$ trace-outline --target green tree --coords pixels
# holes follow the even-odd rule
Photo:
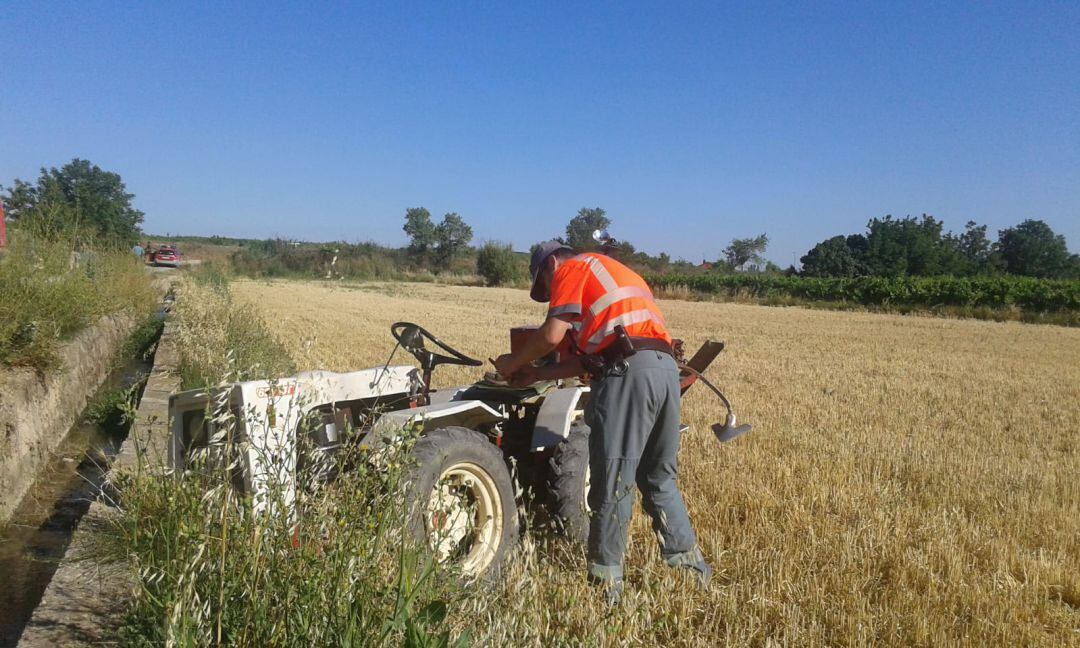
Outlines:
[[[5,209],[12,221],[25,221],[46,218],[58,221],[48,224],[58,230],[69,229],[85,232],[96,238],[122,244],[131,244],[138,240],[145,214],[132,206],[133,194],[127,192],[125,185],[118,174],[106,171],[86,160],[77,158],[60,168],[41,169],[36,185],[17,179],[3,198]]]
[[[996,253],[1008,273],[1027,276],[1049,278],[1061,278],[1070,276],[1076,266],[1074,259],[1070,256],[1064,236],[1056,234],[1044,221],[1029,219],[1014,227],[999,231]]]
[[[958,248],[961,254],[970,262],[978,267],[984,266],[987,262],[992,251],[992,244],[987,235],[987,225],[979,225],[974,221],[967,221],[965,228],[965,232],[958,237]]]
[[[762,255],[767,248],[768,238],[766,233],[753,238],[739,239],[733,239],[727,248],[722,251],[727,263],[736,271],[740,270],[747,264],[752,262],[756,265],[762,265],[764,260]]]
[[[866,267],[863,257],[866,246],[866,239],[861,235],[853,235],[846,237],[839,235],[819,243],[800,259],[802,266],[801,275],[815,277],[852,277],[866,274]]]
[[[951,258],[947,257],[947,261],[951,261],[950,267],[946,268],[949,273],[959,275],[972,275],[990,272],[995,269],[991,262],[992,244],[987,235],[987,225],[978,225],[975,221],[968,221],[965,226],[965,231],[958,235],[947,233],[943,238],[944,243],[951,252]]]
[[[437,263],[440,269],[447,269],[454,258],[460,254],[468,245],[473,236],[472,230],[457,213],[450,212],[446,214],[435,230]]]
[[[512,251],[511,245],[488,240],[479,250],[477,254],[477,273],[484,278],[487,285],[494,286],[514,283],[523,279],[528,271],[524,261]]]
[[[564,242],[578,251],[588,251],[597,249],[599,246],[592,237],[593,232],[597,230],[605,230],[611,225],[611,220],[607,218],[605,210],[599,207],[587,208],[582,207],[577,215],[570,220],[566,227],[566,234]]]
[[[954,272],[958,266],[958,253],[942,237],[943,223],[929,215],[924,214],[920,219],[909,217],[894,219],[890,214],[881,219],[875,218],[868,222],[866,262],[869,273],[878,276],[903,276],[907,275],[924,276],[944,274]]]
[[[436,242],[436,227],[431,218],[430,212],[425,207],[407,208],[403,229],[410,238],[409,250],[414,256],[423,257],[433,248]]]
[[[14,221],[26,216],[31,212],[39,202],[38,192],[36,186],[20,179],[15,179],[12,187],[8,188],[8,195],[2,198],[7,217]]]

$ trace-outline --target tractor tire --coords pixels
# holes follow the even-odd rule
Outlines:
[[[439,562],[457,567],[464,581],[495,578],[518,539],[518,516],[513,483],[501,451],[482,433],[462,427],[448,427],[430,431],[418,440],[409,454],[411,466],[408,471],[406,496],[410,514],[409,529],[415,539],[433,552]]]
[[[583,423],[575,423],[571,428],[567,438],[557,446],[549,460],[547,486],[550,499],[550,510],[556,530],[573,542],[583,545],[589,540],[590,517],[587,499],[589,484],[589,446],[590,428]]]

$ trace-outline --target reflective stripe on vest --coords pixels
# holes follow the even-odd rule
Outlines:
[[[614,334],[616,326],[628,326],[652,320],[655,321],[660,321],[652,311],[646,308],[628,312],[612,318],[605,323],[604,328],[593,334],[586,343],[585,353],[591,353],[597,350],[604,340],[608,337]]]
[[[632,297],[636,297],[648,300],[653,302],[653,296],[651,291],[635,286],[630,286],[611,289],[604,295],[593,303],[590,307],[591,316],[595,316],[616,302]]]
[[[607,269],[599,259],[595,257],[586,256],[582,259],[590,268],[594,276],[600,283],[606,291],[610,292],[618,289],[618,285]]]

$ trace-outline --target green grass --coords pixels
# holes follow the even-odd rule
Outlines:
[[[161,334],[165,322],[156,315],[152,315],[142,321],[129,335],[123,347],[121,354],[121,358],[132,358],[142,360],[149,360],[153,353],[155,345]]]
[[[402,453],[384,456],[390,468],[376,469],[360,455],[350,461],[358,467],[328,486],[306,488],[299,494],[295,519],[290,519],[278,490],[272,489],[276,512],[260,514],[227,483],[232,466],[202,456],[183,474],[167,480],[149,470],[126,476],[121,485],[123,493],[122,514],[105,536],[113,550],[133,559],[139,575],[139,588],[118,635],[123,645],[380,646],[448,647],[468,644],[466,635],[453,636],[445,628],[445,615],[460,588],[453,574],[441,571],[426,552],[418,550],[407,531],[402,493]],[[230,443],[224,442],[221,456],[237,456]],[[303,472],[301,483],[314,483]],[[407,453],[408,444],[394,452]]]
[[[84,411],[84,419],[97,425],[103,429],[111,431],[121,431],[126,429],[135,418],[138,395],[145,382],[145,375],[141,375],[130,387],[109,390],[97,395]]]
[[[67,242],[34,238],[16,230],[12,235],[11,246],[0,262],[0,365],[29,367],[42,372],[58,365],[58,346],[105,315],[120,313],[139,318],[152,311],[156,296],[148,274],[130,253],[108,249],[84,250],[75,255]]]

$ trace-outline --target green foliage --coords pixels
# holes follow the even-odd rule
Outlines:
[[[523,281],[527,275],[528,269],[525,260],[512,251],[511,245],[488,241],[478,250],[476,268],[478,273],[489,286],[513,284]]]
[[[863,255],[859,252],[860,247],[865,247],[865,238],[860,235],[854,235],[846,237],[841,235],[826,240],[818,244],[801,258],[803,276],[812,277],[852,277],[866,274],[866,268]],[[860,238],[863,245],[859,245]]]
[[[962,234],[954,235],[950,232],[944,236],[945,243],[954,250],[958,257],[959,263],[956,268],[958,274],[970,275],[991,270],[991,255],[993,251],[993,246],[987,235],[987,225],[979,225],[974,221],[968,221]]]
[[[886,217],[869,221],[867,235],[836,236],[818,244],[802,257],[802,275],[810,277],[849,277],[870,275],[887,277],[952,275],[975,276],[1001,273],[1046,278],[1080,278],[1080,256],[1069,254],[1064,237],[1056,234],[1042,221],[1028,220],[1015,227],[1000,231],[998,241],[991,243],[985,226],[969,220],[961,234],[943,233],[943,223],[924,214],[921,219]]]
[[[123,357],[147,360],[153,352],[154,346],[161,334],[165,322],[155,314],[144,319],[129,335],[123,347],[122,352]]]
[[[1080,278],[1077,274],[1076,255],[1069,254],[1064,236],[1055,234],[1049,226],[1042,221],[1029,219],[1014,227],[1000,231],[996,253],[1000,258],[1005,270],[1011,274],[1039,277],[1062,278],[1071,277]]]
[[[582,207],[577,215],[570,220],[566,227],[564,240],[566,244],[581,252],[594,250],[599,247],[592,235],[595,230],[607,230],[611,224],[611,220],[607,218],[605,210],[599,207],[591,208]]]
[[[764,264],[763,254],[767,248],[769,242],[766,233],[753,238],[739,239],[733,239],[727,248],[722,251],[727,263],[736,271],[743,269],[746,264],[753,262],[755,266]]]
[[[1015,308],[1033,312],[1063,312],[1080,310],[1080,281],[1039,279],[1003,276],[987,277],[875,277],[831,278],[755,275],[727,275],[710,273],[697,275],[655,275],[648,278],[650,285],[658,288],[684,286],[698,292],[758,298],[789,297],[815,301],[850,302],[868,306],[902,306],[931,308],[941,306],[975,307],[996,309]]]
[[[274,239],[262,241],[245,241],[244,246],[229,257],[229,268],[218,268],[225,277],[230,274],[263,278],[318,278],[389,281],[398,280],[433,281],[435,277],[428,268],[430,263],[405,249],[388,248],[372,242],[354,243],[337,242],[327,243],[312,243]],[[470,274],[475,271],[475,259],[470,248],[465,248],[440,270],[440,276]]]
[[[942,238],[943,223],[924,213],[921,219],[910,217],[894,220],[890,215],[882,219],[875,218],[868,223],[867,246],[865,261],[868,273],[877,276],[928,276],[952,273],[957,267],[956,253]]]
[[[409,252],[387,248],[371,242],[354,244],[339,242],[325,244],[305,243],[280,239],[262,241],[251,241],[241,250],[233,254],[230,260],[235,272],[242,275],[260,277],[320,277],[388,280],[401,278],[402,272],[416,265]]]
[[[445,628],[450,604],[461,597],[457,581],[440,571],[429,554],[416,546],[406,528],[408,511],[402,494],[409,443],[387,450],[377,469],[356,443],[342,449],[341,464],[353,466],[328,486],[318,481],[312,461],[300,462],[295,502],[286,502],[284,486],[267,477],[269,497],[278,511],[294,509],[299,515],[254,513],[249,500],[229,486],[235,464],[213,457],[239,457],[244,451],[227,436],[215,445],[215,455],[194,453],[186,471],[166,480],[150,469],[126,475],[120,485],[124,495],[121,515],[112,519],[101,551],[133,558],[139,578],[135,599],[119,632],[122,644],[141,646],[181,645],[304,646],[367,646],[457,647],[468,645],[468,635],[455,637]],[[228,412],[215,418],[221,428],[231,425]],[[312,451],[302,444],[301,455]]]
[[[145,376],[141,376],[130,387],[111,390],[98,394],[84,411],[84,417],[86,421],[93,423],[106,430],[115,431],[125,430],[135,418],[139,393],[145,381]]]
[[[42,169],[35,184],[16,179],[3,200],[9,218],[16,222],[45,219],[49,228],[57,230],[71,229],[84,233],[88,238],[130,246],[138,240],[144,213],[132,207],[133,194],[129,193],[118,174],[105,171],[86,160],[76,158],[61,168]]]
[[[25,366],[44,371],[58,363],[57,349],[59,344],[103,316],[112,313],[125,313],[140,318],[152,311],[156,296],[147,273],[130,253],[124,251],[98,250],[73,251],[67,242],[34,237],[20,227],[12,232],[10,247],[0,262],[0,365]]]
[[[437,269],[441,271],[449,268],[454,258],[460,255],[467,247],[473,236],[472,228],[467,225],[457,213],[447,213],[436,228],[435,235],[437,243],[436,254]]]
[[[410,238],[409,252],[414,255],[422,257],[434,248],[437,240],[436,227],[431,218],[430,212],[425,207],[407,208],[403,229]]]

